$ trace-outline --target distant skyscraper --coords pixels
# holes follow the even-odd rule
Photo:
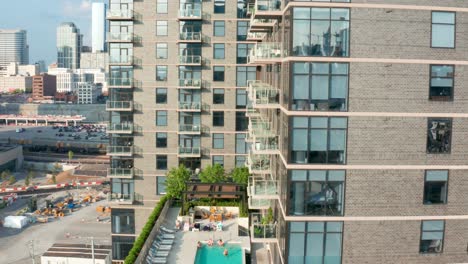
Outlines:
[[[57,29],[57,63],[59,68],[63,68],[76,69],[80,68],[80,59],[83,37],[80,33],[80,30],[76,27],[74,23],[69,22],[65,22],[60,25]]]
[[[105,17],[105,13],[106,5],[103,3],[93,3],[92,6],[92,51],[93,53],[97,52],[101,52],[105,50],[105,24],[106,22]]]
[[[27,43],[27,32],[24,30],[0,30],[0,76],[4,75],[7,67],[11,62],[15,62],[19,64],[29,64],[29,47]]]

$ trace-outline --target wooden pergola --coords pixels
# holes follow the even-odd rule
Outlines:
[[[182,207],[183,209],[184,202],[188,200],[203,198],[222,199],[240,199],[242,203],[245,203],[245,192],[243,189],[244,185],[240,185],[235,183],[210,183],[190,182],[186,182],[186,187],[183,192]]]

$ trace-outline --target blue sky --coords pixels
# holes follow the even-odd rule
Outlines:
[[[1,7],[2,11],[0,17],[0,28],[5,29],[23,29],[27,30],[28,41],[30,48],[30,64],[40,60],[45,60],[47,65],[56,61],[56,29],[59,24],[63,22],[74,22],[80,29],[82,34],[84,34],[84,45],[90,45],[91,41],[91,2],[108,2],[105,0],[2,0]]]

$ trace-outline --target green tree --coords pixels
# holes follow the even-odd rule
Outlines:
[[[9,178],[9,183],[10,185],[16,182],[16,177],[13,175],[12,174]]]
[[[248,183],[249,175],[250,175],[247,167],[237,167],[231,172],[231,176],[234,182],[238,184],[240,184],[247,185]]]
[[[1,173],[1,177],[3,181],[7,180],[11,175],[11,172],[8,170],[6,170]]]
[[[72,160],[74,155],[73,151],[69,150],[68,155],[69,161],[71,161]]]
[[[224,167],[219,164],[216,164],[213,166],[210,165],[204,168],[200,173],[200,180],[204,183],[217,183],[224,182],[226,179]]]
[[[191,173],[183,164],[176,168],[172,168],[168,173],[167,176],[165,183],[167,196],[171,198],[180,198],[182,197],[182,193],[185,189],[186,185],[186,182],[190,179]]]

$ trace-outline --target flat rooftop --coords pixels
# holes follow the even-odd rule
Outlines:
[[[16,145],[4,144],[0,144],[0,153],[3,152],[4,152],[17,148],[22,146]]]
[[[66,257],[79,258],[83,258],[92,259],[93,255],[91,244],[76,244],[58,243],[54,243],[42,256],[55,257]],[[94,259],[105,259],[111,252],[111,246],[107,245],[94,245]]]

